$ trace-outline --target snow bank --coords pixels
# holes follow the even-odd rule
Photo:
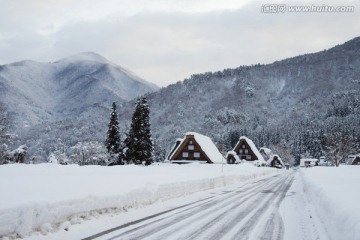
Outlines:
[[[273,168],[257,168],[250,164],[232,165],[207,165],[195,164],[181,165],[165,164],[145,167],[139,166],[116,166],[112,167],[65,165],[48,164],[34,165],[21,165],[16,164],[0,166],[0,187],[1,191],[0,204],[0,236],[26,236],[33,231],[39,231],[45,234],[54,228],[65,227],[72,223],[78,223],[92,214],[96,215],[108,211],[123,211],[127,209],[151,204],[157,201],[182,196],[196,192],[220,187],[271,174],[275,174],[280,171]]]
[[[339,167],[314,167],[300,170],[304,180],[305,188],[304,188],[310,199],[313,203],[329,234],[334,239],[350,240],[359,239],[360,233],[360,190],[359,186],[360,178],[360,166],[341,166]]]

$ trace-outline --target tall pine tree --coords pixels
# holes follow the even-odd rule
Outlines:
[[[125,145],[127,149],[126,153],[126,157],[127,161],[132,163],[139,164],[145,163],[145,165],[150,165],[153,161],[153,146],[151,134],[150,123],[150,113],[146,98],[145,97],[141,98],[138,98],[136,104],[134,112],[132,118],[131,126],[129,132],[125,141]]]
[[[112,110],[109,123],[108,126],[107,136],[105,144],[109,154],[110,154],[112,159],[110,160],[112,161],[111,165],[119,165],[123,164],[123,156],[120,138],[119,125],[116,107],[116,103],[114,101],[112,105]]]

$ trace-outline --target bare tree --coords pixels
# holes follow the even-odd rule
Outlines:
[[[108,163],[109,155],[106,148],[105,148],[104,144],[94,141],[92,142],[80,142],[78,143],[74,146],[69,149],[71,153],[70,157],[70,162],[78,164],[81,166],[86,165],[107,165]]]
[[[331,133],[325,134],[325,144],[322,146],[326,156],[333,160],[334,164],[338,167],[340,163],[345,161],[348,156],[348,155],[352,154],[356,152],[356,141],[352,134],[344,134],[340,132],[333,132]]]

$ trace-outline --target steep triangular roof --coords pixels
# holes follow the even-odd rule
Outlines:
[[[347,163],[348,165],[352,165],[355,159],[360,158],[360,154],[356,154],[358,155],[352,155],[352,156],[348,158]]]
[[[177,149],[179,145],[180,145],[183,140],[182,138],[178,138],[175,143],[172,147],[169,153],[170,154],[168,154],[166,159],[169,160],[172,155]]]
[[[276,155],[272,155],[269,159],[269,160],[266,161],[266,162],[269,167],[271,163],[274,159],[274,157],[277,157],[277,159],[280,163],[282,166],[286,166],[285,165],[282,160],[279,156],[280,155],[274,154]]]
[[[264,162],[265,164],[265,161],[263,157],[260,153],[256,146],[255,145],[252,140],[244,136],[241,136],[239,139],[239,140],[235,146],[233,150],[234,151],[236,151],[236,149],[242,140],[246,141],[249,146],[250,147],[252,151],[260,162]]]
[[[217,148],[213,142],[210,138],[204,135],[194,132],[187,132],[186,135],[178,146],[169,157],[169,160],[172,159],[179,149],[183,148],[186,138],[186,136],[192,135],[197,143],[198,143],[201,149],[206,155],[210,160],[211,162],[216,163],[225,163],[225,161],[222,155]]]
[[[260,153],[263,152],[268,156],[271,156],[272,154],[272,150],[268,148],[264,147],[261,147],[259,151]]]
[[[236,162],[241,161],[241,160],[238,155],[237,155],[235,151],[230,151],[229,152],[228,151],[226,155],[226,159],[230,156],[234,157],[234,158]]]

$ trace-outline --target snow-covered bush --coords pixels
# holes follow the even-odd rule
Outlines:
[[[91,142],[80,142],[78,143],[74,146],[69,149],[70,153],[70,162],[73,163],[79,164],[80,166],[85,165],[107,165],[108,161],[110,158],[106,148],[105,148],[104,144],[103,144],[99,142],[93,141]]]
[[[25,158],[27,154],[28,148],[26,145],[21,145],[16,149],[10,152],[8,152],[7,156],[6,154],[6,158],[10,161],[9,162],[19,163],[23,163],[25,162]]]
[[[68,164],[69,160],[66,154],[67,153],[61,153],[58,151],[54,151],[56,152],[53,152],[49,155],[48,160],[49,163],[61,164],[64,165]]]

